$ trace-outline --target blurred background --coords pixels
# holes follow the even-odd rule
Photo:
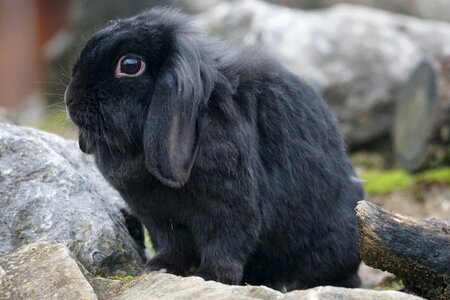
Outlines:
[[[278,1],[246,0],[239,1],[213,0],[130,0],[126,1],[112,0],[93,1],[85,0],[0,0],[0,120],[35,127],[70,138],[76,138],[76,130],[66,116],[63,100],[64,90],[70,79],[71,67],[88,36],[113,19],[129,16],[154,5],[173,5],[194,16],[195,21],[203,32],[235,43],[252,45],[271,53],[293,72],[305,78],[323,95],[336,115],[346,140],[351,158],[359,174],[365,181],[367,199],[395,211],[412,216],[434,216],[450,220],[450,0],[356,0],[350,1],[328,0],[282,0]]]

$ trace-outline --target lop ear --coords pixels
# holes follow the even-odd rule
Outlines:
[[[205,64],[202,60],[195,43],[187,37],[178,37],[171,53],[161,67],[155,85],[143,133],[143,144],[147,169],[164,184],[171,187],[182,187],[187,181],[197,153],[200,125],[199,112],[201,105],[205,103],[212,89],[212,79]]]

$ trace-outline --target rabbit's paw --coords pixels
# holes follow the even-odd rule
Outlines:
[[[241,265],[214,264],[210,264],[208,265],[201,265],[198,270],[194,274],[194,276],[199,276],[206,280],[211,280],[231,285],[238,285],[241,283],[243,274],[243,269]]]
[[[147,262],[143,272],[149,272],[154,271],[168,273],[181,276],[186,276],[193,265],[182,255],[174,253],[163,253],[156,255]]]

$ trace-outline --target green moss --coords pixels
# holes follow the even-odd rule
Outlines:
[[[367,192],[373,194],[386,194],[391,192],[395,190],[403,189],[413,186],[414,181],[411,175],[406,172],[402,170],[391,170],[387,171],[364,171],[359,175],[365,182],[364,187]]]
[[[135,276],[127,275],[122,277],[118,276],[113,276],[107,278],[109,279],[123,281],[129,281],[133,280],[138,276]]]
[[[383,195],[393,192],[391,191],[413,188],[422,183],[437,183],[450,185],[450,167],[443,167],[428,170],[415,174],[411,174],[403,170],[367,170],[359,172],[359,176],[365,181],[364,186],[365,190],[370,194],[379,195]]]
[[[375,290],[392,290],[399,291],[403,289],[404,287],[403,281],[401,278],[393,276],[389,276],[384,279],[383,280],[381,283],[373,288]]]
[[[450,184],[450,167],[445,167],[441,168],[438,168],[429,170],[422,172],[415,177],[416,181],[420,183],[439,183]]]

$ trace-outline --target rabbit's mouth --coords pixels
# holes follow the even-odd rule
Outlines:
[[[69,84],[66,90],[64,95],[64,99],[69,118],[80,128],[95,133],[98,129],[96,124],[98,124],[98,115],[97,109],[95,104],[96,100],[91,98],[93,98],[90,93],[86,93],[84,89],[81,89],[75,80],[72,80]]]
[[[98,117],[99,115],[95,108],[88,99],[79,100],[79,97],[74,97],[71,95],[67,95],[65,98],[66,107],[69,118],[75,123],[78,127],[91,132],[95,134],[99,130],[98,125],[99,122]]]
[[[86,153],[91,154],[99,147],[106,146],[111,153],[117,152],[117,147],[114,147],[113,141],[105,135],[106,134],[99,129],[95,130],[91,130],[81,126],[78,126],[79,132],[79,145],[81,150]]]
[[[90,112],[90,110],[84,107],[80,107],[79,105],[68,105],[67,110],[70,118],[79,128],[92,133],[93,134],[98,134],[99,129],[98,124],[97,116],[98,114]]]

